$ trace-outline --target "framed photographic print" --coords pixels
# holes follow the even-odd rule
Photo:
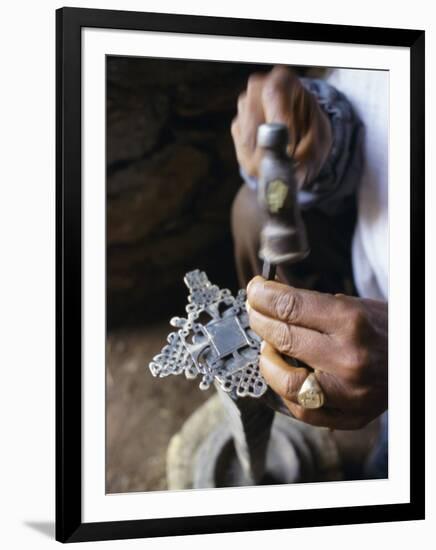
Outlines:
[[[56,61],[57,65],[57,454],[56,539],[65,542],[424,519],[424,194],[424,31],[101,10],[64,8],[57,11]]]

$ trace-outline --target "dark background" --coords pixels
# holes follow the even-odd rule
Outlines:
[[[248,75],[255,71],[267,71],[269,67],[256,65],[195,61],[109,57],[107,63],[107,314],[109,328],[146,321],[166,312],[172,314],[175,306],[184,306],[183,274],[194,268],[205,269],[213,282],[236,289],[229,224],[231,202],[241,183],[230,133],[231,122],[236,113],[236,103],[239,93],[245,88]]]
[[[107,449],[107,492],[162,490],[166,488],[166,450],[170,439],[196,407],[213,393],[199,391],[197,380],[186,380],[184,376],[154,379],[148,369],[149,360],[163,347],[170,328],[169,317],[184,314],[187,292],[182,279],[187,271],[197,268],[206,270],[211,280],[223,287],[237,288],[229,221],[232,201],[241,183],[230,131],[231,122],[236,113],[237,96],[245,87],[249,74],[270,67],[227,63],[139,58],[107,57]]]

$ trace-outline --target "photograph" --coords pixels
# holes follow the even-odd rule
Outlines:
[[[259,530],[419,519],[424,515],[424,402],[421,396],[424,326],[423,248],[424,32],[416,30],[73,8],[57,10],[57,348],[56,539],[65,542]]]
[[[191,60],[106,56],[107,339],[106,388],[106,493],[119,493],[388,478],[388,170],[389,71],[305,66],[264,65]]]
[[[41,550],[61,544],[106,542],[107,550],[140,547],[175,550],[299,548],[357,550],[413,548],[417,541],[436,539],[431,487],[433,386],[436,340],[432,338],[431,315],[436,309],[431,256],[436,226],[431,204],[436,187],[431,185],[431,108],[434,39],[428,46],[432,27],[429,2],[391,6],[380,2],[281,2],[166,0],[94,2],[75,0],[73,7],[52,0],[42,3],[8,3],[0,40],[4,41],[2,98],[3,162],[2,259],[3,369],[7,377],[2,386],[2,548]]]

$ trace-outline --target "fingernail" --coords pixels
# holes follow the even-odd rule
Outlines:
[[[246,289],[247,293],[251,290],[250,289],[255,282],[255,280],[261,278],[259,277],[261,276],[257,275],[255,277],[251,279],[247,285]]]
[[[266,344],[266,343],[263,339],[260,346],[260,352],[262,353],[264,351]]]
[[[250,313],[251,307],[248,302],[247,300],[245,303],[245,304],[247,312],[248,313]]]

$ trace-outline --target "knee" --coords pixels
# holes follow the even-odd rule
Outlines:
[[[256,192],[243,185],[234,199],[231,212],[231,223],[234,245],[235,260],[238,277],[241,288],[245,287],[248,282],[254,275],[258,274],[260,269],[258,256],[260,231],[262,227],[262,218],[260,209],[258,205]]]
[[[231,227],[234,242],[236,246],[246,241],[247,237],[251,237],[251,239],[257,240],[261,228],[260,217],[260,210],[257,201],[256,192],[252,190],[243,184],[233,200],[231,211]]]
[[[238,191],[233,201],[231,208],[231,228],[234,241],[237,237],[238,220],[244,212],[244,204],[243,204],[246,199],[244,199],[245,193],[245,185],[242,185]]]

